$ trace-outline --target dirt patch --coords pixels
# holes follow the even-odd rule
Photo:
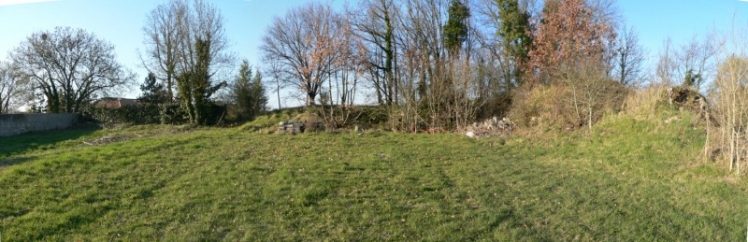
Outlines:
[[[132,139],[132,137],[126,136],[105,136],[94,140],[87,141],[83,141],[83,144],[91,146],[95,146],[104,145],[117,142],[121,142],[126,141]]]

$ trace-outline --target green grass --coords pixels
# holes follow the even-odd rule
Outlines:
[[[0,139],[3,160],[24,160],[0,164],[0,232],[2,241],[50,240],[55,241],[151,240],[192,241],[215,240],[244,241],[320,241],[327,240],[402,241],[425,240],[448,241],[560,241],[575,240],[674,241],[735,241],[744,239],[748,222],[748,184],[713,164],[700,164],[699,152],[703,143],[702,131],[691,128],[688,116],[673,124],[612,116],[599,124],[589,137],[581,133],[543,137],[507,139],[505,146],[497,139],[469,140],[456,134],[422,135],[388,133],[340,134],[269,135],[235,129],[182,129],[158,126],[138,126],[115,130],[102,130],[89,133],[73,130]],[[130,140],[92,147],[81,142],[106,136],[127,136]]]

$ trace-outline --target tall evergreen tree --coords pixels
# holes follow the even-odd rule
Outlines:
[[[532,45],[532,39],[530,35],[531,26],[530,23],[531,15],[526,9],[522,9],[519,4],[519,0],[495,0],[499,10],[500,24],[497,35],[503,40],[502,44],[505,52],[511,58],[514,65],[513,75],[517,84],[521,84],[522,72],[529,59],[529,52]]]
[[[142,93],[138,98],[139,101],[146,104],[157,105],[167,102],[169,100],[166,91],[163,84],[158,82],[156,75],[153,73],[149,73],[140,87]]]
[[[258,115],[265,111],[268,100],[262,82],[261,74],[258,71],[253,78],[251,68],[248,61],[244,60],[240,67],[238,75],[230,87],[229,95],[230,111],[231,115],[238,120],[244,121],[253,119]]]
[[[447,22],[444,27],[444,41],[445,46],[452,56],[459,54],[459,50],[460,48],[467,38],[468,34],[468,28],[467,21],[470,16],[470,8],[459,0],[452,0],[448,12],[448,17]]]
[[[251,91],[252,95],[252,118],[258,115],[267,110],[268,97],[266,96],[265,89],[262,83],[262,76],[260,71],[257,71],[253,78]]]

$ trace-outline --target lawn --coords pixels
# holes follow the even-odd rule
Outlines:
[[[54,131],[0,139],[0,240],[5,241],[49,240],[54,241],[162,240],[179,241],[342,241],[565,241],[572,240],[679,241],[744,241],[748,224],[748,183],[717,165],[701,161],[702,130],[691,127],[688,117],[670,124],[614,116],[600,123],[589,136],[582,132],[529,137],[469,139],[456,134],[418,135],[380,132],[288,135],[264,134],[233,128],[188,129],[164,126],[137,126],[119,129]]]

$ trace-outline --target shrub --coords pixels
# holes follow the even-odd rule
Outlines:
[[[513,107],[509,113],[509,118],[521,127],[553,127],[557,128],[573,126],[576,125],[570,116],[569,107],[560,100],[565,100],[565,96],[569,93],[567,89],[562,86],[556,85],[550,86],[542,86],[535,88],[518,90],[515,94],[515,102]]]
[[[594,80],[577,79],[577,83],[582,83],[578,85],[553,84],[548,86],[542,86],[518,91],[514,98],[515,102],[509,116],[516,124],[526,127],[538,127],[544,129],[575,130],[586,126],[590,126],[599,120],[606,113],[616,113],[620,111],[624,100],[628,92],[627,88],[616,82],[608,79]],[[597,82],[589,85],[583,83],[593,81]]]
[[[135,105],[131,106],[124,106],[120,108],[90,108],[82,114],[86,117],[102,123],[119,123],[142,124],[155,124],[160,123],[160,111],[158,106],[152,105]]]
[[[151,105],[153,104],[125,106],[118,108],[90,108],[84,112],[84,116],[93,120],[104,123],[118,123],[141,124],[167,124],[176,125],[188,123],[189,119],[185,110],[178,104],[171,104]],[[205,107],[206,113],[206,125],[212,125],[219,124],[225,116],[226,108],[224,105],[220,105],[211,103]]]

